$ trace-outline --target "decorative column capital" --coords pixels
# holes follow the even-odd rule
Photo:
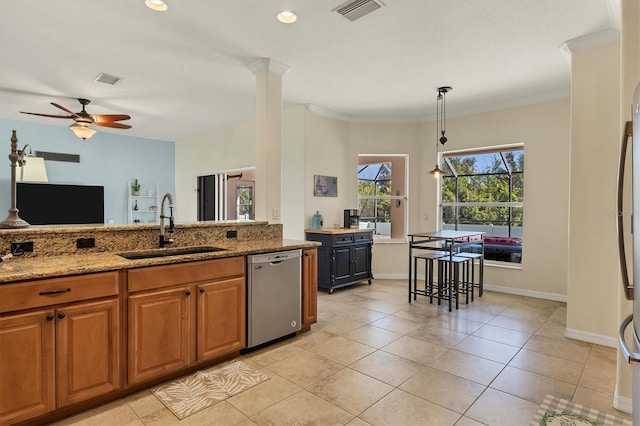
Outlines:
[[[246,66],[255,74],[265,71],[271,72],[279,75],[283,76],[287,73],[290,68],[286,65],[280,63],[269,58],[259,58]]]

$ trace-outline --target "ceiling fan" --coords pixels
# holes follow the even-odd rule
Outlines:
[[[131,126],[126,124],[118,123],[118,121],[127,120],[131,118],[129,115],[121,114],[90,114],[86,112],[85,107],[92,101],[82,98],[77,98],[82,106],[82,111],[75,113],[68,109],[51,101],[52,105],[71,115],[66,115],[68,116],[37,113],[25,112],[21,111],[21,113],[39,116],[54,118],[72,119],[76,122],[69,126],[76,136],[84,140],[88,139],[97,132],[90,128],[91,125],[125,129],[131,128]]]

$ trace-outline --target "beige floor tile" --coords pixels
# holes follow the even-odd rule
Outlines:
[[[523,319],[515,318],[500,314],[487,323],[491,325],[506,328],[513,330],[531,334],[535,333],[544,323],[544,321],[530,321]]]
[[[368,423],[358,417],[356,417],[348,423],[347,424],[346,426],[371,426],[370,423]]]
[[[528,425],[530,421],[536,413],[539,404],[502,392],[492,389],[487,389],[465,414],[465,416],[482,423],[491,426],[524,425]]]
[[[592,344],[566,338],[562,340],[554,339],[544,336],[534,335],[524,347],[525,349],[550,355],[569,360],[581,362],[586,362],[591,348]]]
[[[588,389],[596,392],[608,394],[613,394],[615,389],[616,377],[616,372],[615,368],[611,368],[605,369],[586,365],[579,383],[579,387]]]
[[[377,311],[388,314],[392,314],[397,311],[404,308],[404,303],[394,301],[394,302],[374,300],[365,301],[354,304],[356,306],[362,308],[369,309]]]
[[[350,306],[349,309],[343,311],[340,313],[344,316],[363,323],[367,324],[377,320],[384,317],[388,315],[388,314],[373,310],[369,309],[361,308]]]
[[[521,332],[488,324],[486,324],[473,334],[474,336],[518,347],[522,347],[530,338],[531,334]]]
[[[559,325],[566,326],[566,320],[567,312],[566,305],[561,305],[563,306],[558,307],[554,313],[549,317],[548,322],[551,323]]]
[[[259,425],[301,425],[305,424],[314,425],[343,425],[352,420],[354,416],[332,404],[313,394],[303,390],[272,406],[251,417],[252,421]]]
[[[509,364],[509,366],[532,372],[573,384],[578,384],[584,368],[583,363],[563,359],[544,354],[523,349],[519,352]]]
[[[126,397],[125,400],[127,403],[138,417],[143,417],[148,414],[161,410],[164,406],[159,399],[154,396],[149,390],[146,390]]]
[[[494,381],[490,387],[540,404],[548,393],[558,397],[570,400],[573,396],[577,385],[564,382],[548,377],[516,368],[507,366]]]
[[[371,323],[371,325],[391,331],[404,334],[408,333],[416,329],[420,328],[423,324],[419,322],[399,317],[393,315],[389,315],[382,318]]]
[[[430,318],[425,321],[425,325],[437,327],[469,335],[474,333],[484,325],[484,323],[460,318],[450,316],[446,314],[435,318]]]
[[[402,357],[425,365],[429,364],[447,351],[447,348],[417,339],[405,336],[380,349],[385,351]]]
[[[336,336],[308,349],[310,351],[338,363],[344,365],[348,365],[369,354],[377,350],[375,348],[371,347],[342,336]]]
[[[599,368],[610,369],[615,369],[617,362],[617,350],[613,348],[606,347],[594,344],[588,357],[586,365]]]
[[[423,364],[383,351],[377,351],[349,365],[349,367],[362,373],[394,386],[397,386],[415,374],[423,368]]]
[[[485,386],[433,368],[427,367],[402,384],[399,388],[434,403],[461,414],[465,412],[477,398],[485,389]]]
[[[454,425],[457,426],[481,426],[484,424],[467,417],[463,417]]]
[[[355,320],[342,315],[338,315],[323,323],[320,328],[325,331],[330,333],[339,334],[346,334],[353,330],[358,328],[364,325],[366,323],[359,321]]]
[[[432,363],[430,367],[435,368],[472,381],[485,385],[489,385],[505,367],[505,364],[500,363],[473,355],[453,350],[449,351]]]
[[[311,352],[305,351],[279,362],[270,365],[268,369],[299,386],[306,387],[323,378],[343,368],[343,365],[335,362]]]
[[[441,313],[436,307],[436,305],[429,305],[427,301],[412,301],[412,303],[407,305],[405,308],[398,311],[393,314],[395,316],[407,319],[418,322],[423,324],[426,320],[431,318],[435,318],[441,315]]]
[[[495,318],[497,314],[493,312],[480,306],[477,307],[472,304],[466,305],[461,299],[461,303],[459,309],[455,310],[449,314],[458,318],[469,320],[482,323],[486,323],[490,321]]]
[[[59,421],[54,424],[56,426],[100,426],[104,425],[117,426],[131,426],[143,424],[133,410],[123,399],[122,399],[100,406],[76,415]]]
[[[338,334],[328,332],[321,329],[316,328],[312,328],[311,332],[304,333],[295,337],[294,339],[296,345],[305,349],[309,349],[310,347],[315,346],[328,339],[337,335]]]
[[[301,387],[277,375],[270,372],[270,379],[246,390],[228,399],[226,401],[247,416],[251,416],[288,397],[301,390]]]
[[[554,323],[547,321],[535,332],[535,335],[539,335],[547,337],[561,340],[565,339],[566,326]]]
[[[145,425],[160,426],[175,426],[183,424],[171,411],[165,408],[152,413],[147,415],[140,418]]]
[[[469,336],[453,348],[459,351],[464,352],[484,358],[501,363],[506,364],[514,357],[519,350],[519,348],[501,343],[473,336]]]
[[[604,394],[587,389],[578,387],[574,397],[573,402],[610,414],[627,419],[631,419],[631,415],[615,409],[613,406],[613,394]]]
[[[249,418],[245,418],[244,420],[232,426],[257,426],[257,424],[250,419]]]
[[[353,370],[349,368],[345,368],[317,382],[307,390],[354,415],[358,415],[394,389],[393,387],[366,375]]]
[[[377,348],[380,348],[402,337],[402,334],[369,325],[365,325],[348,333],[346,337],[369,346]]]
[[[387,425],[391,426],[406,425],[454,425],[461,415],[425,400],[409,393],[396,389],[363,413],[359,417],[370,424],[383,426]]]
[[[453,347],[469,336],[468,335],[449,330],[431,326],[423,326],[407,334],[408,336],[425,341],[449,348]]]
[[[245,355],[247,359],[256,364],[264,367],[287,358],[303,351],[303,348],[295,344],[296,341],[288,340],[284,343],[274,347],[269,346],[258,351]]]

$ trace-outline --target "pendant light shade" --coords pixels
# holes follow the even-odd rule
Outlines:
[[[87,126],[84,126],[77,123],[76,123],[69,126],[70,130],[78,137],[84,140],[91,138],[96,132],[96,131]]]
[[[445,145],[448,140],[446,136],[446,94],[453,89],[449,86],[443,86],[438,88],[438,91],[436,103],[437,108],[436,113],[436,167],[429,173],[438,178],[444,173],[439,167],[439,144]]]

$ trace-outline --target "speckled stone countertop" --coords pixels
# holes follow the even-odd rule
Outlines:
[[[282,228],[280,224],[271,225],[264,222],[210,222],[191,224],[177,224],[174,236],[175,242],[167,249],[210,246],[224,250],[204,253],[175,255],[131,260],[121,257],[118,253],[163,251],[158,248],[158,225],[35,227],[16,230],[0,229],[0,254],[9,253],[11,242],[34,241],[34,251],[0,263],[0,284],[53,277],[91,273],[212,259],[284,250],[317,247],[317,242],[282,239]],[[77,248],[77,238],[95,238],[95,247],[86,249]],[[229,239],[228,231],[236,232],[237,236]]]
[[[306,234],[307,233],[330,234],[345,234],[359,232],[374,232],[374,228],[368,229],[334,228],[325,228],[323,229],[305,229]]]

